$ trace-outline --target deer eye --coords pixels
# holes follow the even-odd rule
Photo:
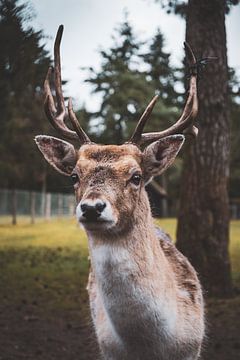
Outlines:
[[[73,184],[77,184],[75,183],[79,182],[79,178],[77,174],[76,173],[72,173],[74,174],[71,174],[71,179]]]
[[[133,175],[130,180],[130,182],[137,186],[138,185],[140,184],[141,179],[141,175],[139,174],[133,174]]]

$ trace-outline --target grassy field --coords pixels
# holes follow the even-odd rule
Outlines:
[[[20,218],[18,226],[10,226],[10,218],[2,218],[0,221],[0,250],[17,252],[17,250],[22,251],[26,250],[33,253],[41,249],[43,251],[48,249],[48,253],[51,254],[51,250],[60,254],[64,257],[65,252],[77,255],[82,260],[78,264],[80,270],[85,274],[86,270],[87,246],[87,239],[85,233],[76,223],[75,219],[56,219],[49,222],[38,220],[36,225],[29,224],[29,219],[25,218]],[[235,280],[239,280],[240,276],[240,221],[232,221],[230,229],[230,249],[233,277]],[[175,240],[176,226],[176,219],[164,219],[156,221],[156,223]]]
[[[39,221],[34,225],[30,225],[26,219],[21,219],[16,227],[6,224],[10,219],[2,219],[0,225],[0,286],[1,290],[0,309],[0,323],[2,330],[0,340],[0,358],[9,360],[28,359],[93,360],[97,359],[96,350],[89,320],[88,298],[85,290],[89,266],[88,258],[87,241],[85,234],[76,224],[75,220],[60,219],[49,222]],[[211,299],[208,303],[209,323],[214,322],[215,332],[211,341],[205,348],[209,350],[206,359],[219,359],[235,360],[240,347],[239,340],[230,334],[240,332],[235,323],[240,317],[239,307],[240,303],[240,296],[227,300],[219,300]],[[232,221],[231,226],[231,236],[230,251],[232,263],[233,277],[236,286],[240,286],[240,221]],[[173,219],[158,220],[159,225],[174,238],[177,222]],[[222,329],[228,327],[227,334],[222,333]],[[220,333],[216,338],[216,327]]]

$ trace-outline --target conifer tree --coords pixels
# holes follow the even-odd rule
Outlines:
[[[136,39],[133,33],[133,29],[126,19],[116,31],[114,38],[114,45],[108,50],[101,51],[102,63],[100,71],[97,72],[90,68],[90,78],[86,81],[93,85],[93,93],[101,93],[103,97],[101,106],[99,111],[92,116],[99,119],[101,126],[105,129],[102,134],[101,141],[115,143],[123,143],[135,125],[137,120],[144,108],[146,104],[154,94],[153,88],[147,83],[144,73],[138,70],[140,60],[138,56],[138,52],[141,44]]]
[[[41,179],[42,163],[34,146],[33,139],[34,134],[41,131],[48,126],[42,110],[42,84],[47,69],[50,63],[50,59],[41,42],[44,34],[40,31],[35,31],[32,27],[28,25],[31,18],[31,13],[27,5],[17,0],[2,0],[0,4],[0,102],[1,109],[0,128],[1,159],[0,164],[0,185],[3,187],[32,187],[35,180]]]
[[[141,56],[147,65],[146,76],[152,87],[156,90],[159,95],[159,102],[160,106],[152,113],[151,120],[146,127],[146,131],[157,131],[166,128],[175,122],[179,115],[179,98],[182,102],[182,94],[179,94],[175,89],[176,83],[180,81],[176,75],[177,69],[171,66],[170,61],[170,54],[164,51],[165,41],[164,36],[159,28],[151,41],[150,40],[148,51]],[[166,173],[164,173],[158,180],[162,185],[167,193],[169,199],[174,198],[178,195],[179,181],[181,171],[181,161],[179,157],[176,162]],[[168,216],[169,212],[168,205],[169,201],[165,197],[162,201],[162,216]]]
[[[164,37],[159,28],[150,43],[148,52],[142,55],[143,60],[149,67],[146,73],[155,88],[158,92],[159,96],[162,100],[165,105],[172,106],[176,104],[178,95],[175,90],[175,85],[176,81],[175,70],[170,64],[170,54],[164,51],[165,41]]]

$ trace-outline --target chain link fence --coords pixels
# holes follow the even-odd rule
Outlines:
[[[31,222],[34,224],[35,218],[44,218],[49,219],[53,217],[64,217],[73,216],[75,212],[75,197],[74,195],[58,193],[43,193],[31,191],[0,189],[0,214],[1,218],[11,216],[13,220],[13,224],[16,220],[17,216],[27,216],[31,218]]]

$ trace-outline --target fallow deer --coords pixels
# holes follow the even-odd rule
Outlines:
[[[204,309],[201,287],[195,271],[188,261],[175,247],[168,236],[154,225],[145,186],[153,177],[160,174],[172,164],[184,142],[184,133],[188,132],[197,135],[197,128],[192,124],[198,109],[196,60],[189,45],[185,42],[185,49],[190,68],[190,84],[188,98],[182,114],[178,121],[167,130],[151,133],[141,133],[158,97],[154,97],[141,117],[131,138],[124,145],[99,145],[92,142],[81,127],[73,111],[71,98],[68,104],[68,115],[74,129],[70,130],[64,122],[67,115],[61,84],[60,45],[64,26],[60,26],[56,37],[54,49],[54,71],[56,98],[56,107],[50,87],[50,77],[53,69],[49,69],[44,86],[46,95],[45,112],[52,125],[67,139],[80,141],[80,149],[76,151],[70,143],[54,137],[40,135],[35,138],[37,145],[47,161],[60,173],[72,178],[76,195],[77,203],[76,213],[77,219],[84,227],[88,237],[89,249],[92,269],[89,276],[88,289],[90,300],[91,313],[100,350],[103,358],[109,360],[194,360],[198,358],[204,334]]]

